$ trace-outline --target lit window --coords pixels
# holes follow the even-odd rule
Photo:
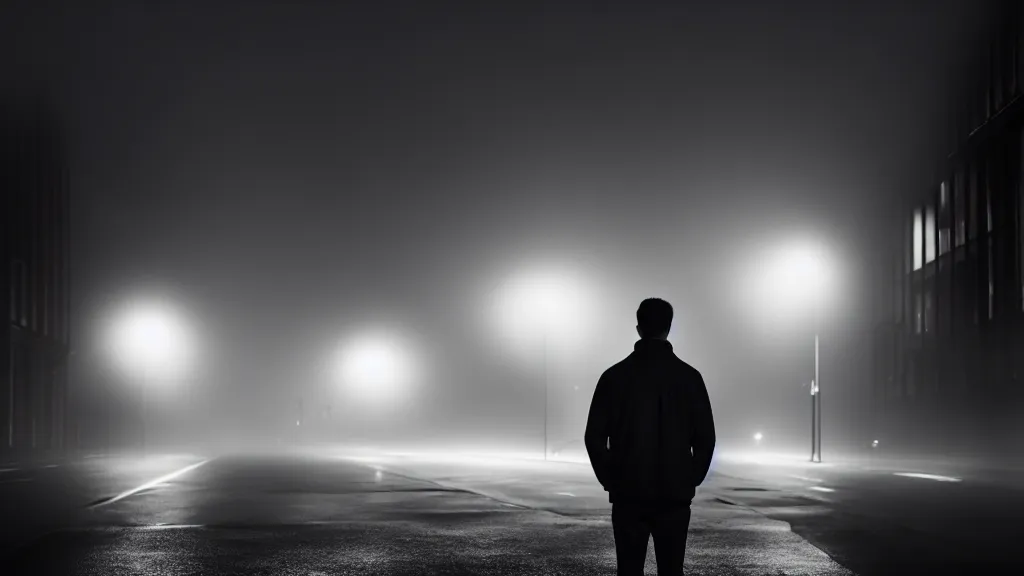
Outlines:
[[[929,263],[935,260],[935,249],[936,245],[935,230],[936,226],[935,215],[935,211],[933,206],[928,206],[925,219],[924,241],[925,263]]]
[[[921,209],[915,209],[913,223],[913,235],[912,239],[913,245],[913,270],[918,270],[922,268],[923,264],[923,219]]]

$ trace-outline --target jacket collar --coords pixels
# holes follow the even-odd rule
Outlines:
[[[670,352],[673,350],[672,345],[669,341],[650,338],[643,338],[635,342],[634,349],[637,352],[646,352],[650,351],[655,352]]]

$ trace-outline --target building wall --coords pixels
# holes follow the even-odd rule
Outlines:
[[[901,194],[884,277],[891,290],[887,316],[877,327],[874,366],[879,418],[890,436],[907,445],[940,447],[946,451],[1006,450],[1024,446],[1017,421],[1024,399],[1022,392],[1024,337],[1024,236],[1021,225],[1024,206],[1024,96],[1024,11],[1018,2],[985,2],[984,28],[966,59],[967,66],[953,89],[955,105],[948,116],[948,154],[936,159],[934,173],[923,175],[921,189]]]
[[[42,98],[4,104],[0,182],[3,187],[2,243],[0,247],[0,280],[6,321],[0,333],[0,453],[16,458],[62,450],[66,443],[67,365],[69,354],[69,202],[68,175],[56,121]]]

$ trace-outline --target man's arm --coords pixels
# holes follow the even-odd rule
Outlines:
[[[596,387],[590,408],[584,438],[585,444],[592,467],[598,480],[607,492],[609,488],[610,474],[610,457],[608,445],[612,418],[611,383],[606,373],[601,376]]]
[[[705,479],[709,471],[716,440],[715,428],[711,404],[705,383],[702,376],[698,375],[693,397],[693,413],[691,443],[694,467],[694,486],[699,486]]]

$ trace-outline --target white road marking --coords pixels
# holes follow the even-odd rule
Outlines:
[[[47,465],[43,467],[49,469],[60,467],[58,466],[60,465],[55,464],[50,464],[52,465]]]
[[[103,501],[100,505],[109,504],[131,496],[142,491],[164,484],[180,476],[201,466],[210,460],[204,460],[198,463],[190,465],[141,485],[137,487],[122,493],[108,500]]]
[[[946,482],[961,482],[960,478],[930,474],[903,472],[898,472],[893,475],[914,478],[918,478]]]
[[[174,529],[197,528],[202,528],[206,526],[199,524],[165,524],[161,523],[155,525],[142,527],[142,529],[147,530],[163,530]]]
[[[0,473],[12,472],[20,470],[17,468],[7,468],[5,469],[0,469]]]
[[[565,492],[558,492],[560,493],[556,493],[556,495],[567,496],[571,497],[575,497],[575,495],[571,493]]]
[[[802,476],[796,475],[790,475],[790,477],[795,479],[802,480],[815,483],[819,483],[823,481],[822,479]]]
[[[0,484],[18,483],[29,482],[33,480],[30,478],[19,478],[21,479],[16,479],[0,481]]]
[[[809,487],[810,490],[814,490],[822,492],[832,492],[836,491],[834,489],[821,486],[813,486]]]

